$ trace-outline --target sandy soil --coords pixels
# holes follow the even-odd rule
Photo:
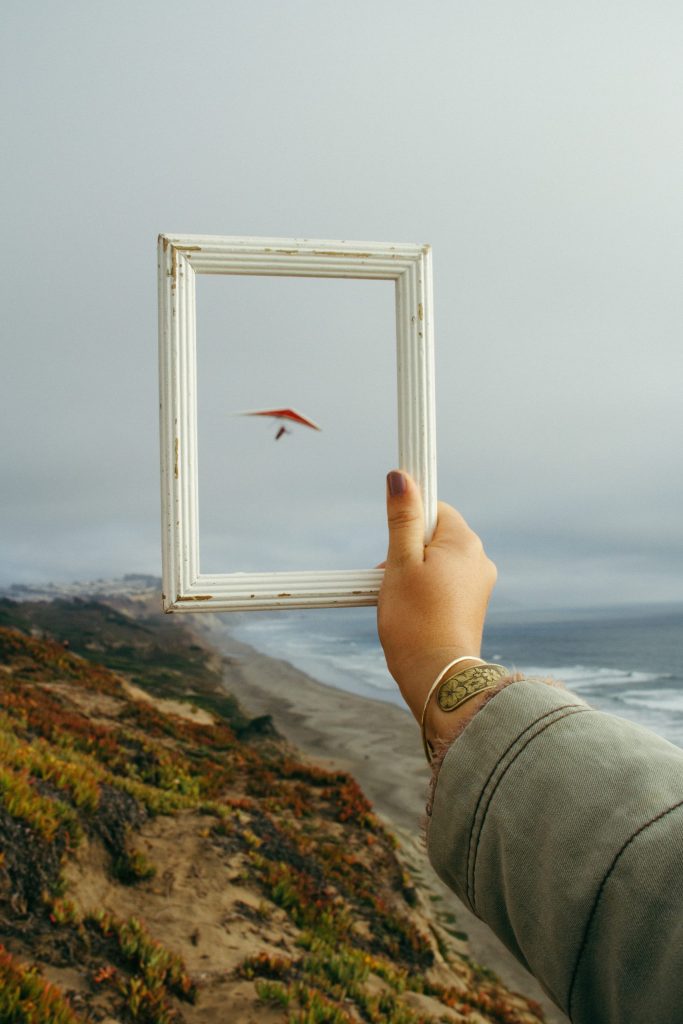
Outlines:
[[[280,733],[307,755],[322,763],[351,772],[400,840],[407,861],[443,915],[456,915],[456,928],[467,933],[471,957],[479,963],[492,969],[509,988],[537,1000],[543,1007],[549,1024],[568,1024],[568,1019],[557,1009],[530,974],[512,956],[485,924],[476,918],[433,873],[420,838],[420,823],[423,813],[428,772],[421,746],[418,727],[409,713],[396,706],[347,693],[318,682],[286,662],[267,657],[231,637],[224,619],[213,616],[198,616],[194,627],[229,659],[225,671],[226,685],[246,710],[255,715],[271,714]]]

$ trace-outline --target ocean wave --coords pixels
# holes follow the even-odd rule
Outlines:
[[[329,668],[341,674],[349,673],[364,679],[371,686],[381,690],[390,691],[396,690],[396,684],[388,672],[384,658],[381,654],[375,657],[365,652],[321,655],[317,659],[322,667],[329,666]]]
[[[543,666],[517,666],[517,669],[527,675],[531,675],[543,678],[549,676],[566,684],[568,688],[578,689],[608,686],[617,686],[623,688],[628,688],[632,685],[640,685],[661,680],[662,676],[658,674],[624,670],[620,669],[579,665],[549,667]]]
[[[382,652],[378,645],[365,644],[354,638],[314,631],[304,634],[292,628],[291,623],[267,621],[240,624],[234,632],[239,639],[251,644],[264,653],[287,661],[313,678],[328,685],[360,695],[402,704],[402,699],[395,683],[388,672]]]
[[[683,714],[683,692],[672,689],[655,689],[644,691],[629,691],[621,697],[624,702],[637,708],[651,711]]]
[[[338,634],[325,622],[318,620],[295,621],[285,616],[267,618],[246,618],[227,629],[217,616],[216,629],[246,642],[270,656],[285,660],[320,682],[348,692],[406,708],[399,690],[389,673],[377,637],[342,620]],[[568,689],[584,695],[593,707],[644,725],[679,746],[683,746],[683,683],[678,674],[671,674],[671,665],[662,665],[662,672],[632,670],[579,663],[559,665],[516,663],[503,653],[486,651],[484,657],[532,676],[543,678],[550,677],[564,683]]]

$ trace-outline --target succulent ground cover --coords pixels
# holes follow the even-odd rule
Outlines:
[[[416,1024],[439,1020],[528,1024],[542,1020],[540,1010],[464,958],[435,924],[390,835],[352,777],[307,763],[264,722],[253,728],[233,697],[223,694],[210,656],[181,628],[173,639],[173,667],[163,669],[164,643],[153,621],[140,623],[107,606],[88,602],[84,626],[74,611],[3,604],[0,639],[0,1021],[20,1024],[71,1024],[100,1021],[157,1024],[236,1021]],[[136,645],[148,651],[132,671]],[[189,667],[185,685],[177,665]],[[144,700],[131,682],[153,696]]]

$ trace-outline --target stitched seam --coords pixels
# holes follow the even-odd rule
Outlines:
[[[425,823],[425,833],[423,837],[426,841],[427,837],[429,820],[432,815],[437,783],[441,767],[446,756],[454,742],[465,730],[470,720],[465,719],[460,722],[447,740],[436,739],[433,743],[434,753],[431,764],[432,771],[428,786],[428,794],[425,812],[427,819]],[[524,677],[521,673],[511,673],[499,682],[484,697],[478,709],[480,711],[508,686],[515,682],[523,681]]]
[[[531,740],[535,739],[557,722],[561,722],[565,718],[592,710],[583,706],[577,705],[566,705],[562,708],[555,708],[550,714],[555,716],[540,729],[528,736],[526,740],[514,754],[497,779],[495,784],[486,801],[486,805],[483,809],[472,860],[472,887],[471,904],[476,913],[476,880],[477,858],[482,833],[489,807],[497,793],[499,786],[516,760],[526,749]],[[545,715],[532,724],[536,724],[551,716]],[[566,711],[565,715],[556,715],[560,711]],[[511,743],[508,751],[515,744]],[[502,757],[497,763],[501,763]]]
[[[466,879],[469,880],[470,872],[470,865],[472,858],[472,845],[478,813],[487,788],[497,769],[513,747],[527,732],[540,722],[556,713],[569,707],[576,707],[579,705],[564,705],[559,708],[555,708],[545,713],[527,725],[523,731],[511,741],[507,748],[501,754],[491,770],[484,784],[481,788],[475,809],[472,818],[472,823],[468,845],[468,849],[466,869]]]
[[[627,839],[616,854],[599,887],[588,918],[574,968],[567,998],[568,1014],[571,1018],[571,1006],[581,960],[588,941],[589,932],[597,911],[603,893],[610,877],[614,871],[619,860],[630,844],[643,832],[649,827],[662,819],[670,813],[683,805],[683,799],[661,812],[653,818],[646,822]]]
[[[580,705],[562,705],[561,708],[554,708],[535,719],[531,722],[509,743],[488,775],[481,788],[472,819],[472,823],[467,851],[467,872],[465,877],[468,881],[468,890],[469,888],[470,866],[472,860],[472,845],[476,828],[477,816],[488,785],[514,746],[522,737],[526,733],[545,719],[569,708],[578,708]]]

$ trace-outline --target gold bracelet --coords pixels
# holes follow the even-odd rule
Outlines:
[[[441,710],[445,712],[453,711],[476,695],[491,688],[509,673],[508,669],[500,665],[482,662],[482,659],[462,658],[457,660],[479,660],[481,664],[462,669],[444,680],[444,676],[453,663],[439,676],[431,688],[424,706],[421,723],[423,746],[428,763],[431,764],[433,755],[431,745],[426,736],[426,714],[428,705],[432,695],[438,686],[437,702]]]
[[[485,664],[484,660],[476,656],[461,656],[449,662],[438,675],[427,693],[424,703],[420,722],[423,744],[426,754],[427,750],[425,732],[425,719],[428,706],[431,699],[437,687],[442,681],[448,672],[453,666],[465,661],[473,661]],[[427,754],[428,762],[430,760],[429,754]]]

